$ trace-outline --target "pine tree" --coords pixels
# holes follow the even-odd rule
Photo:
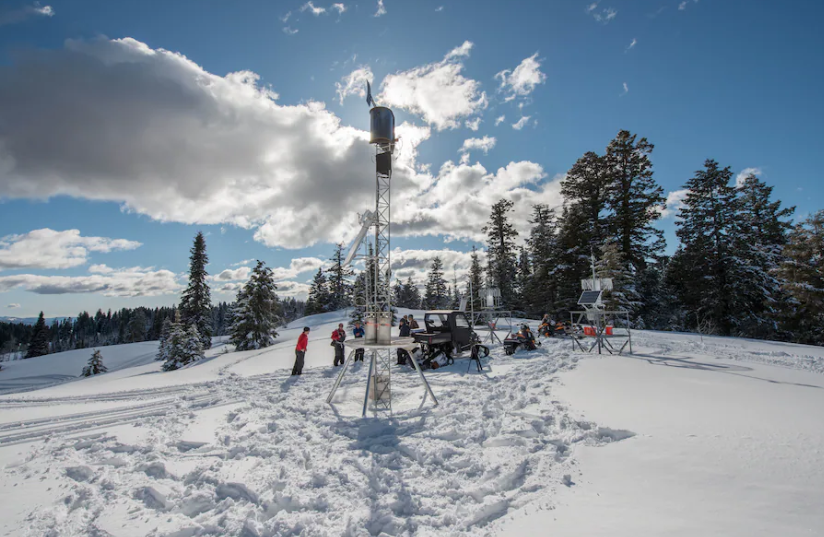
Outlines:
[[[181,322],[175,322],[171,326],[167,344],[167,349],[168,353],[163,366],[163,371],[171,371],[179,369],[202,358],[204,350],[202,346],[200,335],[195,325],[186,325]]]
[[[181,298],[180,309],[182,323],[189,325],[194,325],[200,335],[201,342],[204,349],[211,348],[212,325],[210,288],[207,282],[207,275],[206,266],[208,262],[205,240],[202,232],[198,232],[195,238],[193,247],[190,251],[190,264],[189,283]]]
[[[326,276],[321,268],[316,274],[310,287],[306,304],[306,315],[312,315],[329,311],[329,294]]]
[[[576,246],[586,255],[601,245],[608,236],[609,221],[606,216],[608,199],[610,194],[610,179],[606,159],[593,152],[586,152],[570,169],[561,184],[561,193],[568,204],[570,213],[574,214],[577,220],[581,220],[576,238],[580,242]]]
[[[530,236],[527,240],[527,244],[532,265],[532,272],[526,285],[525,305],[529,313],[533,315],[541,315],[555,310],[556,281],[552,275],[557,266],[557,224],[554,211],[546,205],[538,204],[533,207]]]
[[[590,259],[594,250],[590,245],[590,238],[592,234],[591,226],[581,204],[564,205],[560,221],[557,242],[557,255],[555,264],[549,273],[549,277],[554,281],[555,295],[554,308],[555,314],[560,317],[581,309],[577,304],[581,292],[580,280],[589,277],[591,273]]]
[[[824,211],[818,211],[795,226],[789,234],[788,240],[783,252],[785,257],[779,269],[779,273],[790,299],[782,311],[784,329],[790,332],[794,341],[806,344],[824,345]]]
[[[82,376],[87,377],[107,372],[107,369],[103,363],[103,359],[100,350],[95,349],[89,361],[87,366],[82,369]]]
[[[365,324],[365,319],[367,298],[366,293],[366,275],[365,271],[361,271],[356,277],[354,282],[352,295],[353,299],[353,306],[349,315],[349,326],[353,327],[355,322],[359,322],[363,327]]]
[[[451,288],[451,309],[455,310],[459,309],[461,300],[462,297],[458,285],[457,274],[453,271],[453,282]]]
[[[417,309],[421,308],[421,303],[422,301],[419,289],[414,283],[410,275],[403,287],[403,295],[405,307],[412,309]]]
[[[739,325],[738,314],[740,310],[734,301],[738,289],[744,280],[744,260],[737,255],[741,250],[740,235],[737,230],[740,207],[735,188],[729,184],[732,176],[730,168],[720,168],[715,160],[706,160],[705,169],[697,171],[685,186],[688,191],[677,225],[676,233],[683,244],[673,257],[671,269],[668,274],[669,280],[685,310],[690,328],[698,328],[703,333],[716,333],[720,335],[730,335]]]
[[[446,281],[443,276],[443,265],[440,257],[434,257],[427,279],[424,298],[425,309],[436,310],[445,308],[449,300]]]
[[[169,344],[172,328],[172,323],[169,318],[165,318],[162,325],[159,341],[158,350],[155,360],[158,361],[166,361],[169,356]],[[176,311],[174,315],[178,315]]]
[[[488,277],[492,285],[500,290],[502,301],[506,306],[511,308],[517,300],[515,284],[517,269],[517,257],[515,243],[518,233],[514,226],[509,219],[509,213],[515,204],[510,200],[502,199],[493,205],[489,223],[482,230],[487,236]]]
[[[142,309],[138,308],[131,317],[128,328],[129,336],[129,342],[135,343],[144,341],[145,337],[146,327],[147,322],[146,317]]]
[[[274,277],[271,269],[265,266],[265,262],[257,261],[257,265],[253,270],[248,281],[239,292],[232,312],[231,341],[239,351],[268,347],[273,344],[277,336],[276,328],[280,321],[280,304],[276,293],[277,287],[274,282]]]
[[[471,261],[468,280],[467,296],[472,300],[470,306],[476,311],[481,309],[482,305],[482,297],[481,293],[484,281],[482,264],[477,249],[473,244],[471,256]]]
[[[751,174],[746,177],[738,188],[738,194],[740,211],[737,218],[739,238],[736,243],[740,245],[739,254],[744,260],[742,284],[738,290],[738,303],[742,311],[739,331],[746,336],[773,339],[784,336],[779,333],[779,311],[789,298],[784,291],[782,282],[779,276],[779,268],[784,261],[783,251],[791,225],[790,219],[795,207],[781,208],[781,201],[772,201],[772,188]]]
[[[349,307],[352,301],[352,287],[348,279],[355,273],[351,268],[343,266],[345,258],[343,251],[344,244],[337,244],[332,259],[333,265],[325,271],[328,275],[327,282],[329,294],[328,302],[329,311],[334,311]]]
[[[527,303],[529,300],[529,285],[532,275],[532,266],[526,246],[521,246],[519,249],[517,270],[516,277],[516,294],[517,298],[516,309],[524,312],[527,308]]]
[[[618,241],[607,241],[600,249],[601,258],[596,261],[596,274],[598,278],[612,278],[613,289],[604,292],[602,300],[607,311],[635,311],[639,306],[639,298],[634,283],[633,278]]]
[[[25,358],[33,358],[49,354],[49,344],[50,336],[45,322],[44,313],[41,311],[35,324],[32,335]]]
[[[609,144],[604,159],[607,177],[607,189],[606,208],[612,212],[609,218],[610,236],[616,240],[631,274],[642,272],[646,266],[647,260],[656,258],[663,251],[665,244],[662,231],[652,225],[661,215],[660,209],[665,207],[665,199],[662,188],[654,181],[652,166],[649,157],[655,147],[644,138],[636,141],[637,136],[623,129]]]

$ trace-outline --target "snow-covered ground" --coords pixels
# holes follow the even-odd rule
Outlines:
[[[466,360],[426,374],[441,405],[425,400],[416,373],[406,367],[393,370],[393,414],[360,419],[367,368],[357,363],[330,406],[324,401],[335,379],[329,336],[344,314],[332,313],[305,318],[282,330],[277,345],[260,351],[228,352],[220,345],[194,367],[164,374],[148,343],[101,348],[110,373],[23,392],[62,380],[48,375],[77,375],[91,352],[83,350],[19,362],[21,369],[0,370],[0,385],[15,391],[0,398],[0,535],[112,535],[117,536],[274,535],[820,535],[824,522],[824,386],[824,348],[651,332],[636,334],[633,357],[575,355],[568,342],[549,340],[539,350],[508,357],[495,347],[484,374],[468,371]],[[290,378],[295,340],[304,325],[312,326],[304,376]]]

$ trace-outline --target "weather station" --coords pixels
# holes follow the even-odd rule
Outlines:
[[[360,216],[361,229],[352,244],[343,265],[348,267],[357,257],[365,262],[366,286],[363,306],[365,310],[365,337],[345,342],[350,351],[344,364],[327,399],[327,403],[331,403],[358,350],[362,349],[365,357],[369,359],[367,382],[364,398],[362,416],[366,416],[371,399],[375,411],[392,410],[391,372],[392,360],[398,349],[415,345],[412,338],[392,338],[392,315],[390,281],[391,197],[392,157],[398,140],[395,136],[395,118],[391,109],[377,105],[371,95],[371,85],[367,82],[367,102],[370,106],[370,143],[375,146],[376,177],[375,182],[376,194],[375,209]],[[424,403],[428,394],[437,407],[438,402],[416,359],[412,356],[411,360],[425,389]]]

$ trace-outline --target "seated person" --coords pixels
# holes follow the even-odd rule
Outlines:
[[[534,335],[529,328],[528,325],[523,325],[519,331],[516,336],[520,343],[524,345],[527,350],[534,350],[537,348]]]

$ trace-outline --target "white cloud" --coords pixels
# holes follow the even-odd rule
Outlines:
[[[252,269],[247,266],[242,266],[236,269],[226,269],[211,278],[216,281],[246,281]]]
[[[0,277],[0,292],[16,289],[22,289],[39,294],[59,294],[98,293],[108,296],[130,297],[139,296],[154,296],[176,294],[181,288],[174,273],[168,270],[144,271],[137,267],[128,269],[115,269],[105,274],[93,274],[89,276],[49,276],[26,274]]]
[[[671,191],[667,194],[666,203],[666,208],[658,210],[663,218],[667,218],[672,216],[676,216],[681,208],[684,207],[684,201],[689,192],[689,189],[683,189],[681,190]]]
[[[425,121],[439,130],[459,127],[461,119],[476,114],[487,106],[486,94],[480,91],[480,82],[465,78],[461,73],[464,66],[461,60],[468,56],[473,44],[467,40],[460,46],[449,52],[443,60],[387,76],[382,83],[382,92],[378,98],[379,103],[404,109],[422,116]]]
[[[689,4],[689,0],[684,0],[679,4],[678,9],[679,10],[684,11],[687,7]],[[698,3],[699,0],[693,0],[694,3]]]
[[[117,40],[71,41],[61,50],[41,51],[33,64],[23,56],[14,58],[18,63],[0,65],[0,197],[11,199],[45,199],[56,196],[118,202],[124,210],[149,216],[157,221],[240,226],[254,231],[255,239],[270,247],[300,248],[321,242],[338,242],[351,239],[360,227],[354,213],[374,207],[373,149],[368,143],[368,132],[345,125],[321,103],[281,104],[273,89],[259,86],[254,72],[213,75],[181,55],[128,39]],[[512,162],[497,171],[488,172],[479,162],[471,166],[445,162],[436,173],[418,159],[419,146],[430,138],[432,127],[405,122],[395,129],[402,141],[393,161],[393,236],[441,235],[447,240],[477,237],[489,214],[489,206],[502,197],[515,200],[518,213],[523,213],[525,230],[531,205],[543,199],[554,205],[560,198],[553,182],[542,184],[543,168],[531,162]],[[442,125],[461,125],[471,113],[443,108],[426,109]],[[450,60],[422,68],[427,73],[453,69],[470,47],[455,49]],[[477,83],[459,77],[458,88]],[[49,117],[50,122],[32,122],[31,117]]]
[[[500,89],[509,93],[507,100],[510,100],[516,97],[524,97],[532,93],[538,84],[543,84],[547,77],[544,73],[540,71],[540,62],[538,59],[538,52],[529,57],[524,59],[514,70],[504,70],[496,74],[495,79],[501,80]]]
[[[384,0],[378,0],[377,5],[377,10],[375,14],[374,15],[375,17],[379,17],[386,14],[388,12],[387,11],[384,4]]]
[[[288,35],[294,35],[298,33],[300,31],[297,29],[293,28],[289,26],[286,26],[281,30]]]
[[[21,304],[17,303],[11,303],[7,305],[7,308],[20,308],[21,306]]]
[[[512,128],[516,130],[520,130],[524,128],[528,123],[529,121],[531,116],[522,116],[516,123],[512,124]]]
[[[497,126],[504,122],[506,118],[505,114],[500,116],[495,119],[495,126]]]
[[[338,11],[339,15],[345,13],[343,12],[347,11],[347,7],[342,3],[336,3],[332,4],[331,9]]]
[[[434,10],[437,12],[442,12],[444,10],[444,6],[439,6]]]
[[[629,91],[628,86],[626,82],[625,81],[622,85],[623,89],[621,96],[626,95]]]
[[[358,96],[364,98],[366,97],[366,85],[367,81],[371,84],[374,78],[374,76],[369,66],[365,66],[355,70],[343,77],[340,82],[335,83],[336,90],[341,106],[346,97],[352,95]]]
[[[742,170],[736,177],[735,184],[736,182],[736,187],[741,187],[743,184],[745,179],[751,175],[758,176],[763,175],[762,169],[755,167],[749,167]]]
[[[319,16],[327,12],[326,8],[322,7],[318,7],[314,6],[313,2],[310,0],[300,8],[301,13],[308,10],[315,16]]]
[[[475,119],[465,121],[465,126],[469,129],[473,131],[478,131],[482,120],[480,117],[473,118]]]
[[[247,266],[256,261],[255,259],[248,259],[235,263],[230,265],[234,267],[239,266]]]
[[[290,11],[281,17],[280,18],[281,22],[286,23],[289,19],[293,13]]]
[[[18,235],[10,235],[0,238],[0,270],[32,268],[47,269],[64,269],[79,266],[87,263],[89,252],[107,253],[116,250],[132,250],[142,245],[138,242],[122,239],[113,239],[102,237],[82,237],[79,230],[57,231],[45,228]]]
[[[625,52],[626,52],[632,49],[636,46],[637,42],[637,38],[633,38],[631,42],[627,47],[625,50]]]
[[[588,5],[586,12],[592,16],[597,22],[601,22],[605,24],[609,22],[614,19],[617,15],[617,10],[610,7],[599,10],[598,8],[600,2],[595,2]]]
[[[444,277],[451,286],[453,278],[453,270],[459,281],[459,287],[463,284],[471,264],[471,252],[462,252],[450,249],[432,250],[421,250],[396,248],[391,251],[390,261],[393,278],[406,281],[408,277],[412,277],[413,282],[420,284],[425,283],[426,275],[435,257],[439,257],[443,263],[444,269]]]
[[[41,16],[52,17],[55,13],[52,7],[48,5],[42,6],[37,1],[32,4],[13,9],[0,8],[0,26],[23,22],[32,17]]]
[[[496,141],[496,137],[485,136],[481,138],[472,138],[464,140],[462,147],[459,151],[467,153],[473,150],[480,150],[487,154],[490,149],[494,148]]]

